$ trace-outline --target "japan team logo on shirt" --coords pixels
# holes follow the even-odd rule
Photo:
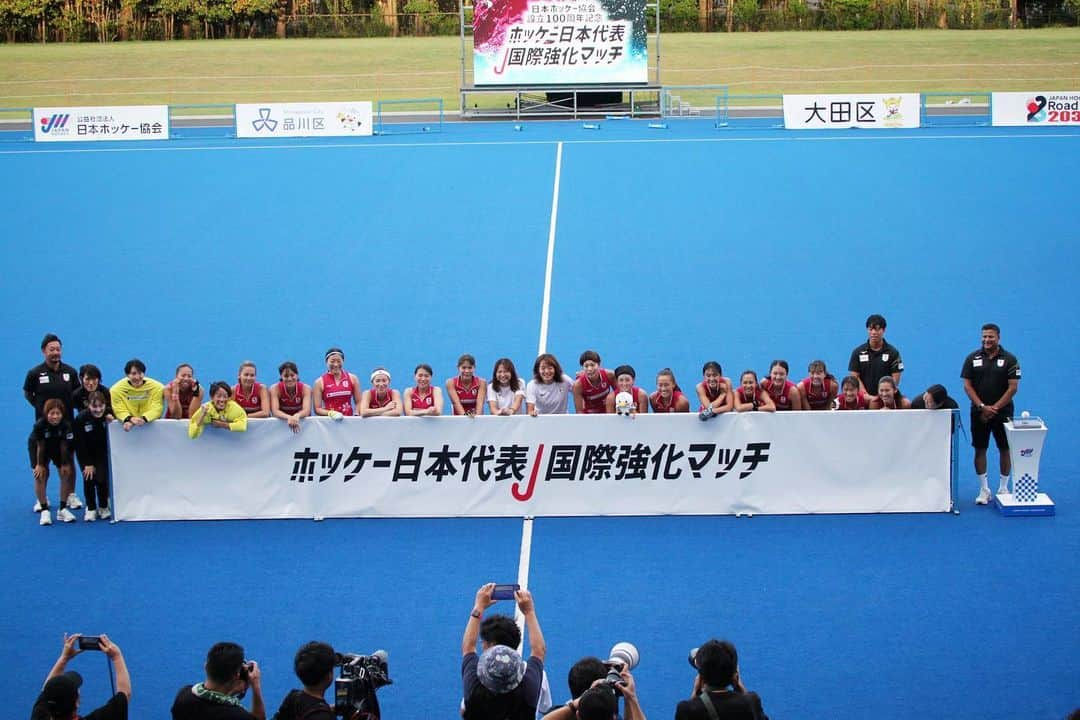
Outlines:
[[[62,377],[65,382],[69,382],[70,380],[70,374],[66,372],[62,374]]]
[[[888,361],[889,359],[889,355],[888,353],[884,353],[883,355],[882,353],[882,361]]]
[[[1001,358],[997,359],[997,366],[1000,367],[1004,367],[1005,363],[1005,362],[1004,358]]]

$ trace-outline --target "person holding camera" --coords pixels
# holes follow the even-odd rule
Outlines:
[[[109,658],[115,671],[116,681],[116,693],[104,705],[88,714],[81,716],[84,720],[126,720],[128,716],[128,707],[132,693],[130,677],[120,648],[111,642],[105,634],[98,637],[84,637],[78,634],[65,635],[61,654],[51,670],[32,710],[31,720],[74,720],[79,717],[78,710],[81,699],[79,689],[82,684],[82,677],[75,671],[65,671],[69,661],[84,650],[100,650]]]
[[[206,678],[203,682],[180,688],[171,709],[172,720],[265,720],[266,715],[261,686],[261,674],[257,662],[244,660],[244,650],[240,645],[230,642],[219,642],[209,649],[205,665]],[[240,703],[249,688],[252,692],[251,711],[244,709]]]
[[[647,720],[638,700],[634,679],[628,668],[624,666],[618,673],[620,679],[613,683],[608,668],[597,657],[581,659],[571,670],[568,680],[571,685],[572,699],[564,705],[545,715],[545,720],[618,720],[618,696],[624,699],[624,709],[623,720]],[[582,690],[580,683],[589,676],[599,672],[599,677],[594,677],[587,689]]]
[[[530,642],[530,655],[526,663],[514,648],[499,644],[484,648],[482,654],[478,656],[476,650],[483,614],[495,601],[492,597],[495,583],[488,583],[479,588],[462,639],[462,676],[465,702],[463,716],[466,720],[534,720],[541,692],[546,646],[530,592],[519,588],[514,594],[518,607],[524,616]]]
[[[336,656],[333,648],[327,643],[312,641],[302,646],[297,652],[294,659],[294,671],[303,686],[303,690],[292,690],[286,695],[272,720],[334,720],[334,710],[324,699],[325,692],[334,683],[334,671]]]
[[[691,653],[691,663],[697,670],[691,699],[678,703],[674,720],[768,720],[757,694],[746,690],[741,681],[736,650],[731,642],[712,639]]]

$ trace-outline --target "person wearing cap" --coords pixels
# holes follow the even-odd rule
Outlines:
[[[677,704],[674,720],[769,720],[762,708],[760,697],[755,693],[747,691],[741,680],[736,649],[731,642],[712,639],[700,646],[692,656],[692,664],[697,669],[691,698]]]
[[[81,700],[79,688],[82,684],[82,677],[75,671],[66,671],[67,663],[82,651],[78,647],[79,634],[65,635],[62,652],[49,674],[32,710],[31,720],[73,720],[81,716],[84,720],[126,720],[132,691],[130,677],[120,648],[111,642],[106,635],[100,635],[99,648],[111,661],[115,672],[116,692],[106,704],[86,715],[79,715],[78,710]]]
[[[206,679],[200,683],[182,687],[178,692],[171,709],[171,717],[176,720],[265,720],[266,714],[261,687],[261,672],[257,663],[244,659],[244,650],[240,645],[230,642],[219,642],[210,648],[205,665]],[[241,700],[249,688],[253,692],[250,712],[242,707]]]
[[[524,618],[530,642],[530,656],[525,662],[517,650],[503,645],[488,646],[478,657],[476,650],[483,612],[496,602],[492,597],[495,583],[488,583],[479,588],[462,640],[462,674],[465,703],[463,714],[464,720],[534,720],[541,692],[546,646],[536,614],[531,594],[526,590],[517,590],[514,597]]]
[[[361,400],[360,383],[355,375],[344,370],[344,353],[340,348],[332,347],[325,354],[327,372],[314,382],[312,392],[315,404],[315,414],[322,416],[327,416],[335,420],[340,420],[344,417],[354,415],[354,407],[359,407]]]
[[[273,720],[334,720],[334,710],[325,700],[325,692],[334,683],[335,653],[333,647],[324,642],[311,641],[302,646],[297,652],[294,659],[294,672],[303,685],[303,690],[293,689],[285,696],[278,710],[273,716]]]
[[[376,367],[370,375],[371,389],[363,392],[360,404],[360,416],[365,417],[376,417],[380,416],[397,417],[402,415],[403,405],[400,392],[390,387],[391,377],[389,371],[382,367]]]
[[[911,400],[911,409],[958,409],[958,405],[956,401],[948,395],[946,388],[940,384],[933,384],[926,391],[917,397]]]

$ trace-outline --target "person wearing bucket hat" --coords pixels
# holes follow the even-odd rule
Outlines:
[[[529,636],[530,652],[527,662],[515,649],[499,644],[486,647],[481,655],[477,656],[476,649],[483,612],[495,602],[492,597],[494,582],[482,586],[477,592],[473,609],[467,622],[462,643],[462,676],[465,702],[463,716],[467,720],[534,720],[541,691],[546,645],[537,619],[531,594],[526,590],[517,590],[514,597],[524,617]]]
[[[61,654],[49,674],[32,710],[31,720],[72,720],[79,717],[80,691],[83,682],[80,673],[66,670],[68,662],[82,651],[78,646],[79,634],[65,635]],[[86,720],[126,720],[128,716],[128,704],[131,694],[131,683],[124,659],[119,647],[109,641],[108,636],[100,635],[98,649],[105,653],[113,664],[116,677],[116,693],[106,704],[86,715],[80,716]]]

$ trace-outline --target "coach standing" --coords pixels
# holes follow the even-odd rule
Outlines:
[[[890,375],[898,386],[904,366],[898,349],[887,342],[884,337],[886,326],[886,319],[881,314],[871,314],[866,321],[868,341],[853,349],[849,362],[849,374],[859,379],[861,389],[867,396],[876,397],[879,380],[885,376]]]
[[[998,494],[1008,492],[1008,483],[1011,467],[1004,422],[1012,416],[1014,411],[1013,398],[1017,392],[1021,371],[1017,358],[1000,346],[1000,329],[996,324],[988,323],[982,326],[982,347],[966,357],[961,373],[965,391],[971,402],[971,428],[975,470],[980,482],[980,490],[975,503],[988,504],[991,495],[988,483],[987,456],[990,435],[993,434],[999,452],[1000,476]]]
[[[62,342],[57,335],[50,333],[44,336],[41,342],[41,350],[44,362],[28,370],[23,386],[24,396],[35,410],[35,422],[44,418],[44,404],[51,399],[60,400],[64,405],[65,416],[74,421],[73,394],[80,386],[79,374],[75,368],[62,362]],[[37,464],[37,446],[32,434],[28,439],[28,453],[32,470]],[[83,506],[73,491],[66,500],[67,506],[76,509]],[[35,503],[34,512],[41,511],[40,503]]]

